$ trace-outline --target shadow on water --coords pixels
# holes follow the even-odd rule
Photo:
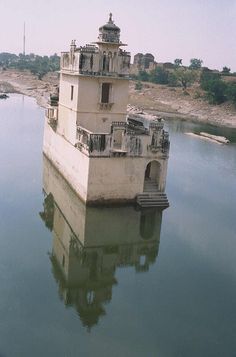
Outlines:
[[[116,278],[116,268],[134,267],[136,273],[148,272],[150,265],[154,264],[158,254],[162,216],[162,212],[158,210],[137,211],[133,206],[117,207],[110,208],[106,207],[86,207],[45,156],[43,162],[43,188],[45,195],[43,211],[39,214],[52,233],[53,239],[50,256],[53,275],[58,285],[59,295],[65,306],[73,307],[77,312],[83,325],[90,330],[106,312],[105,305],[111,301],[113,286],[119,283]]]

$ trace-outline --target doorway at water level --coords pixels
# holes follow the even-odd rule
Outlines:
[[[159,162],[155,160],[153,160],[147,164],[145,171],[144,180],[144,192],[152,190],[153,191],[158,191],[159,189],[160,174],[161,170],[161,166]]]

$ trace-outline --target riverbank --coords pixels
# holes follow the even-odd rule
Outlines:
[[[141,107],[146,111],[154,113],[161,116],[166,119],[177,119],[188,120],[210,124],[223,127],[236,128],[236,109],[231,103],[224,103],[220,105],[210,105],[204,98],[204,92],[200,89],[199,85],[195,85],[187,89],[187,92],[183,92],[182,88],[174,88],[163,85],[159,85],[150,83],[145,83],[142,89],[138,91],[135,88],[135,83],[131,81],[130,90],[130,94],[129,101],[131,105]]]
[[[57,73],[51,73],[44,76],[42,80],[39,80],[36,76],[32,74],[28,71],[22,71],[9,70],[5,71],[0,71],[0,92],[11,93],[21,93],[30,97],[34,97],[39,105],[45,108],[47,106],[49,95],[54,92],[56,87],[57,87],[59,82]]]
[[[227,103],[219,105],[211,105],[203,99],[204,94],[197,85],[190,88],[184,93],[181,88],[175,88],[149,83],[144,83],[142,90],[135,90],[135,82],[130,81],[129,102],[131,106],[139,107],[148,112],[159,115],[165,119],[180,119],[206,123],[223,127],[236,128],[236,109],[231,104]],[[9,70],[0,72],[0,92],[7,92],[5,93],[18,92],[36,98],[37,103],[42,107],[46,107],[50,93],[54,93],[59,81],[57,73],[49,73],[40,80],[34,75],[27,71],[22,71]]]

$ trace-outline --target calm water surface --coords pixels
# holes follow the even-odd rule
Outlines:
[[[0,331],[0,357],[23,356],[158,356],[163,357],[236,356],[236,171],[236,144],[220,145],[189,136],[183,133],[206,131],[221,134],[220,129],[177,121],[166,123],[171,137],[171,147],[167,185],[166,189],[171,206],[163,212],[139,212],[132,207],[116,208],[85,209],[66,183],[42,155],[43,121],[43,112],[32,99],[18,95],[12,95],[7,101],[0,100]],[[223,134],[236,141],[235,131],[224,130]]]

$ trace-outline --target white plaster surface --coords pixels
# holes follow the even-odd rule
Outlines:
[[[86,202],[87,196],[88,173],[89,171],[89,160],[87,156],[83,154],[78,150],[70,143],[61,136],[55,133],[47,122],[47,118],[45,121],[44,134],[44,139],[43,150],[45,154],[66,179],[81,198]]]
[[[67,251],[69,251],[69,244],[71,231],[68,232],[65,222],[70,226],[73,232],[79,239],[83,246],[87,247],[108,245],[115,244],[126,244],[142,242],[143,238],[140,234],[140,220],[142,212],[134,210],[134,206],[128,206],[121,209],[118,207],[99,209],[95,207],[86,207],[80,200],[70,186],[47,159],[44,157],[43,166],[43,183],[44,189],[47,194],[51,193],[58,208],[54,214],[54,219],[53,230],[60,239]],[[158,239],[158,232],[160,232],[161,214],[157,213],[159,219],[155,220],[155,224],[156,228],[155,233],[154,240]],[[130,233],[127,235],[127,229]],[[96,226],[96,231],[93,230]]]
[[[143,192],[145,170],[148,163],[154,159],[151,157],[109,157],[89,158],[65,139],[53,131],[45,121],[44,144],[44,152],[70,184],[80,197],[86,202],[118,201],[135,200],[136,195]],[[164,190],[165,186],[165,178],[167,165],[167,161],[159,159],[161,167],[161,172],[158,184],[160,190]]]

